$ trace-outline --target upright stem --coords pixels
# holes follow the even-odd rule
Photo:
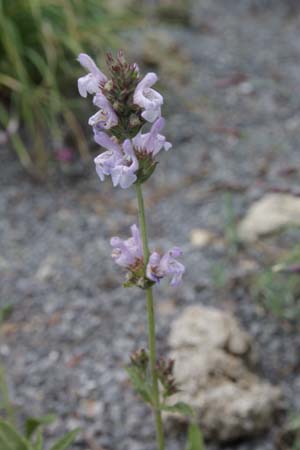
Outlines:
[[[1,400],[0,408],[3,409],[6,415],[6,419],[10,422],[11,425],[14,425],[15,421],[15,417],[13,405],[11,403],[10,399],[8,386],[7,381],[6,371],[3,365],[0,362],[0,393],[2,397]]]
[[[150,287],[146,289],[148,324],[148,331],[149,353],[152,385],[154,406],[154,412],[158,450],[164,450],[164,438],[160,406],[160,401],[158,380],[156,370],[156,350],[155,327],[155,321],[154,304],[152,288]],[[143,247],[144,261],[145,271],[149,258],[149,250],[147,232],[144,203],[141,184],[137,183],[136,185],[136,189],[138,205],[138,211]]]

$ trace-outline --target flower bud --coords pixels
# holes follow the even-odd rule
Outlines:
[[[131,364],[143,370],[146,370],[148,365],[149,359],[149,357],[145,349],[142,349],[135,352],[130,356]]]
[[[109,92],[112,91],[113,87],[113,80],[109,80],[105,83],[104,87],[105,91]]]
[[[117,100],[113,103],[113,109],[117,112],[122,112],[124,108],[122,103]]]
[[[119,50],[117,54],[117,58],[119,62],[121,65],[125,65],[127,64],[126,61],[124,54],[122,50]]]
[[[165,398],[169,397],[178,392],[178,387],[175,380],[173,373],[174,365],[174,360],[170,359],[161,358],[157,361],[156,368],[157,376],[161,383],[163,388],[163,397]]]
[[[139,117],[135,114],[131,114],[129,120],[129,124],[131,128],[134,128],[139,126],[143,124],[142,123]]]

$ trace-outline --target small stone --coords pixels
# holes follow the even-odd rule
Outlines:
[[[286,226],[293,225],[300,225],[300,198],[298,198],[288,194],[282,194],[273,193],[265,195],[265,196],[251,205],[245,217],[238,226],[238,233],[239,237],[242,241],[249,242],[257,240],[260,237],[278,231]]]
[[[190,235],[190,240],[192,245],[201,248],[206,246],[212,242],[215,238],[215,235],[207,230],[199,228],[200,229],[195,229],[191,230]]]
[[[85,399],[80,402],[80,411],[84,417],[91,418],[97,417],[99,418],[103,414],[104,408],[103,404],[94,400],[86,399]]]
[[[240,84],[238,89],[241,94],[244,95],[250,95],[254,93],[254,87],[252,83],[245,81]]]
[[[55,272],[54,266],[56,262],[56,258],[55,255],[50,254],[42,261],[35,275],[35,277],[38,281],[43,282],[50,280],[53,276],[54,276]]]

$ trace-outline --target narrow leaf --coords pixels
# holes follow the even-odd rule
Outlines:
[[[43,450],[43,437],[41,429],[38,429],[36,433],[36,439],[34,443],[34,450]]]
[[[191,407],[187,404],[183,402],[179,402],[175,404],[170,406],[168,405],[161,405],[161,410],[173,413],[177,413],[190,417],[194,415],[194,411],[192,407]]]
[[[51,414],[40,417],[41,418],[31,417],[27,418],[25,424],[25,437],[30,438],[34,433],[37,429],[39,427],[42,425],[47,425],[53,423],[55,419],[55,415],[49,415]]]
[[[147,380],[143,379],[137,368],[133,367],[127,367],[126,370],[129,376],[133,386],[136,391],[146,403],[151,404],[152,404],[152,393],[151,386]]]
[[[52,446],[50,450],[67,450],[70,445],[72,444],[76,437],[79,431],[79,429],[76,429],[68,433],[60,439]]]
[[[0,450],[32,450],[30,443],[21,435],[18,432],[15,428],[8,423],[4,421],[0,420]]]
[[[189,425],[188,432],[188,440],[186,450],[205,450],[203,438],[202,434],[199,428],[196,424],[192,423]]]

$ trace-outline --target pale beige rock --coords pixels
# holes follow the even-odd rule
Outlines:
[[[46,257],[40,264],[38,269],[35,274],[35,278],[40,282],[44,282],[50,280],[56,273],[55,266],[57,263],[57,259],[55,255],[54,254],[50,254],[46,256]]]
[[[186,309],[182,315],[177,319],[173,323],[169,339],[170,346],[174,349],[180,349],[180,347],[196,347],[200,353],[205,353],[208,347],[226,349],[231,353],[244,354],[250,350],[250,338],[239,326],[233,316],[217,309],[198,306],[194,306]]]
[[[85,417],[93,419],[93,418],[97,417],[102,416],[104,409],[104,405],[100,402],[96,402],[95,400],[87,399],[83,399],[80,401],[79,408],[79,412]]]
[[[196,229],[192,229],[190,233],[190,241],[192,245],[200,248],[204,247],[208,245],[215,239],[215,235],[209,231],[205,229],[198,228]]]
[[[300,198],[287,194],[280,194],[274,193],[272,194],[268,194],[253,204],[249,209],[245,217],[238,226],[238,234],[240,239],[244,241],[255,241],[261,236],[269,234],[279,230],[284,227],[290,225],[300,225]]]
[[[270,425],[274,411],[280,404],[281,394],[280,390],[266,382],[261,381],[249,368],[249,363],[254,360],[255,356],[250,336],[243,331],[233,316],[216,309],[199,306],[188,307],[179,318],[172,324],[169,340],[171,351],[170,355],[175,361],[174,373],[181,390],[176,396],[172,398],[172,402],[183,401],[191,405],[195,410],[200,424],[206,436],[222,441],[234,439],[256,433],[266,428]],[[185,420],[176,415],[167,415],[170,420]]]

